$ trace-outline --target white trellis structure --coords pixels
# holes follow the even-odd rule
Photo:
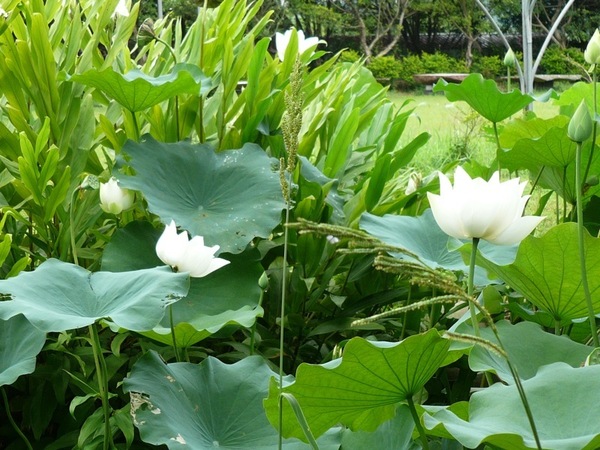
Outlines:
[[[522,37],[523,59],[523,66],[518,61],[516,66],[520,81],[520,88],[523,93],[532,94],[534,85],[534,78],[543,56],[551,40],[553,35],[571,6],[574,4],[575,0],[569,0],[565,5],[551,27],[534,61],[533,48],[533,12],[535,4],[537,0],[522,0]],[[475,0],[478,5],[483,11],[499,34],[505,45],[507,50],[511,49],[510,45],[504,34],[496,21],[486,6],[479,0]]]

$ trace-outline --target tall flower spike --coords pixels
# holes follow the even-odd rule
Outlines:
[[[298,139],[302,125],[302,80],[302,65],[299,58],[297,58],[294,65],[290,78],[289,90],[285,94],[284,99],[286,110],[282,122],[282,131],[285,147],[287,151],[287,166],[286,170],[290,173],[294,171],[297,159]]]
[[[218,250],[219,246],[208,247],[204,245],[204,241],[202,236],[195,236],[190,241],[187,231],[178,234],[175,222],[171,221],[166,227],[156,245],[156,253],[163,263],[169,265],[174,269],[181,272],[189,272],[191,277],[203,277],[230,263],[226,259],[213,257]]]
[[[533,230],[545,217],[529,216],[522,216],[527,201],[530,197],[522,195],[526,182],[520,183],[518,178],[512,179],[505,182],[500,182],[499,173],[495,172],[489,182],[479,178],[473,179],[460,166],[455,170],[454,187],[445,175],[439,173],[440,185],[440,195],[428,193],[428,197],[435,220],[445,233],[459,239],[469,239],[476,238],[483,239],[498,245],[512,245],[518,243],[533,231]]]

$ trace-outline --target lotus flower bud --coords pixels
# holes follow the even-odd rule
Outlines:
[[[506,52],[503,62],[504,66],[511,68],[512,68],[516,67],[517,63],[516,57],[512,49],[508,48],[510,49]]]
[[[600,30],[596,29],[586,48],[584,52],[584,58],[587,63],[592,64],[600,64]]]
[[[99,188],[100,192],[100,206],[105,212],[113,214],[118,214],[125,210],[130,209],[134,201],[134,196],[132,192],[126,189],[119,187],[117,180],[113,177],[106,183],[101,183]]]
[[[591,136],[593,129],[593,124],[591,116],[584,100],[583,99],[579,106],[573,115],[569,123],[567,133],[569,138],[575,142],[580,143],[586,140]]]

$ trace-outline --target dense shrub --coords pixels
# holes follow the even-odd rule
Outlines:
[[[541,61],[539,73],[552,74],[580,74],[585,66],[582,50],[575,48],[562,49],[556,46],[552,46],[547,49]]]
[[[414,82],[413,75],[419,73],[423,73],[423,63],[420,57],[416,55],[409,55],[401,59],[401,69],[398,78],[404,82],[408,87],[415,87],[417,84]]]
[[[342,62],[346,62],[353,63],[358,61],[361,57],[361,55],[356,51],[351,49],[348,49],[344,50],[340,57],[340,61]]]
[[[467,71],[465,64],[465,62],[439,52],[431,54],[425,53],[421,54],[421,59],[423,66],[423,71],[426,73],[458,73]]]
[[[368,67],[376,78],[392,78],[390,79],[398,78],[401,70],[402,65],[400,61],[396,59],[392,56],[384,56],[380,57],[376,57],[372,58],[368,64]]]
[[[491,56],[484,56],[476,57],[471,68],[471,72],[475,72],[480,73],[486,78],[492,79],[504,76],[506,76],[506,68],[503,63],[502,59],[496,55]]]

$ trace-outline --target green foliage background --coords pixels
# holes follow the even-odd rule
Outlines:
[[[541,448],[525,412],[497,417],[497,409],[516,410],[524,405],[523,385],[545,448],[597,447],[600,428],[588,419],[596,404],[597,359],[577,278],[580,268],[573,221],[578,199],[590,231],[598,227],[593,213],[599,189],[593,181],[600,169],[595,137],[579,148],[587,165],[586,185],[575,183],[575,154],[565,126],[583,98],[595,114],[594,84],[579,83],[560,95],[561,114],[546,120],[519,111],[537,99],[519,92],[504,93],[495,82],[475,73],[460,84],[437,83],[450,101],[464,101],[489,124],[497,158],[489,167],[461,158],[438,169],[450,173],[459,163],[472,175],[487,178],[499,166],[531,175],[532,187],[539,190],[538,215],[555,202],[563,204],[562,213],[547,212],[550,230],[542,237],[527,237],[519,247],[480,246],[475,288],[481,304],[482,339],[461,319],[461,309],[472,299],[465,289],[469,244],[448,239],[428,212],[427,192],[439,190],[436,174],[413,175],[410,163],[429,138],[428,132],[403,141],[412,105],[394,106],[374,76],[423,71],[461,71],[461,62],[439,53],[405,57],[406,65],[385,57],[364,61],[318,48],[298,53],[298,34],[293,33],[282,62],[272,50],[268,5],[229,0],[202,10],[194,22],[168,16],[139,38],[139,3],[131,4],[129,16],[114,15],[117,1],[3,0],[7,16],[0,18],[0,336],[0,379],[4,407],[0,415],[0,441],[10,448],[179,448],[184,441],[195,448],[321,448],[332,449],[403,445],[407,448],[489,444],[501,448]],[[192,235],[202,235],[231,265],[198,280],[164,267],[153,250],[164,226],[172,220]],[[117,216],[101,211],[97,185],[114,176],[135,192],[135,206]],[[599,280],[595,233],[584,238],[590,280]],[[549,416],[548,397],[561,407],[559,417]],[[599,303],[596,281],[591,283],[593,311]],[[296,134],[290,142],[289,120]],[[485,427],[492,414],[496,426]]]

